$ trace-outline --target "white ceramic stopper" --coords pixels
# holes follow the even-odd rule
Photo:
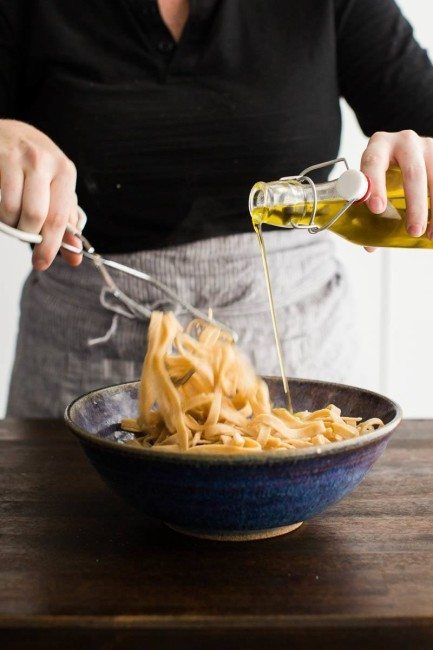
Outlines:
[[[362,199],[367,193],[369,185],[367,177],[360,171],[355,169],[349,169],[340,176],[337,181],[336,188],[339,195],[347,201],[358,200]]]

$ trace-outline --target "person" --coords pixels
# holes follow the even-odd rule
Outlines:
[[[0,127],[1,221],[44,237],[33,249],[33,267],[22,294],[20,327],[7,411],[10,416],[60,416],[69,400],[92,388],[138,378],[144,353],[146,328],[142,321],[111,313],[98,302],[103,282],[93,267],[76,254],[59,250],[62,240],[79,246],[76,238],[64,231],[67,224],[77,225],[77,199],[89,217],[85,234],[99,252],[156,276],[200,309],[213,308],[215,317],[233,326],[260,373],[277,374],[278,368],[258,248],[247,211],[248,192],[254,181],[295,174],[311,164],[337,157],[341,124],[339,97],[347,99],[369,139],[360,167],[370,178],[373,190],[367,206],[375,213],[383,212],[386,199],[385,173],[391,162],[401,166],[407,200],[407,230],[415,238],[426,230],[433,239],[433,225],[428,220],[426,189],[433,187],[433,68],[426,53],[415,40],[411,28],[393,0],[309,0],[299,3],[282,0],[125,0],[109,3],[103,0],[0,0]],[[346,277],[334,255],[329,236],[277,230],[265,234],[288,373],[343,381],[347,375],[354,347]],[[189,317],[152,285],[118,276],[118,285],[150,309],[174,309],[182,321]]]

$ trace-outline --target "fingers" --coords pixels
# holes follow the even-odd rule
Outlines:
[[[415,132],[409,131],[404,131],[399,134],[398,144],[394,147],[394,157],[402,172],[403,183],[406,200],[406,228],[408,233],[415,237],[421,236],[426,230],[428,215],[427,186],[427,178],[426,161],[424,157],[424,152],[421,139]]]
[[[430,196],[431,211],[427,229],[427,236],[433,241],[433,138],[425,138],[424,143],[425,159],[427,175],[428,192],[429,198]]]
[[[428,221],[428,211],[427,188],[433,197],[433,140],[429,138],[421,138],[413,131],[407,130],[396,133],[377,132],[372,136],[362,157],[361,170],[370,178],[372,190],[367,205],[373,213],[379,214],[385,210],[387,204],[386,183],[386,172],[390,164],[396,164],[401,168],[406,204],[406,230],[412,236],[419,237],[425,232]],[[433,224],[429,225],[429,235],[433,240]]]
[[[24,186],[22,196],[22,205],[21,212],[17,227],[24,231],[37,234],[41,232],[42,226],[47,216],[50,203],[50,190],[51,176],[43,170],[31,171],[24,177]]]
[[[78,203],[78,199],[76,194],[74,193],[71,203],[71,208],[70,215],[68,221],[68,225],[71,229],[75,231],[79,230],[78,225],[79,220]]]
[[[67,263],[74,267],[79,265],[82,261],[83,256],[66,250],[61,247],[61,254]],[[70,233],[66,232],[63,238],[64,242],[80,249],[81,247],[81,241],[76,237]]]
[[[77,221],[77,205],[75,192],[76,170],[74,165],[48,136],[28,124],[14,120],[0,120],[0,188],[1,192],[0,211],[0,221],[29,233],[42,234],[43,242],[35,247],[33,259],[35,268],[43,271],[50,265],[59,249],[69,219],[75,225]],[[80,260],[80,256],[69,256],[67,260],[76,265]],[[71,243],[80,246],[80,242],[72,237]]]
[[[41,226],[41,232],[43,239],[42,243],[35,247],[33,255],[33,264],[36,269],[42,271],[48,268],[59,251],[68,221],[69,221],[74,203],[74,186],[73,179],[67,174],[58,174],[54,179],[50,185],[48,199],[49,203],[45,218]],[[23,199],[23,212],[25,203]]]
[[[6,165],[1,171],[0,190],[1,190],[0,213],[0,220],[13,227],[16,227],[19,221],[21,211],[24,182],[24,174],[22,169],[16,162]]]
[[[371,187],[370,197],[367,201],[367,205],[372,212],[376,214],[380,214],[385,210],[387,203],[386,180],[386,172],[389,166],[391,149],[388,134],[378,132],[371,137],[362,157],[361,162],[361,171],[370,179]]]
[[[66,250],[67,249],[61,248],[60,249],[61,254],[65,261],[72,266],[77,266],[81,263],[83,256]],[[68,223],[74,230],[78,228],[79,224],[78,201],[76,194],[73,195],[73,204],[70,217]],[[66,230],[62,241],[80,249],[82,245],[80,239]]]

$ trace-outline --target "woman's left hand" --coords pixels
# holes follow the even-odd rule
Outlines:
[[[376,132],[371,137],[361,159],[361,169],[369,178],[371,182],[371,195],[367,202],[369,209],[376,214],[382,213],[385,209],[387,204],[386,181],[386,172],[390,165],[398,165],[402,172],[403,182],[406,199],[406,228],[408,233],[416,238],[427,232],[429,238],[433,240],[433,222],[429,221],[427,192],[433,197],[433,138],[421,137],[411,130],[405,130],[393,133],[385,132]]]

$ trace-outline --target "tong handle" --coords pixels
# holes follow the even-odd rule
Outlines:
[[[42,236],[38,234],[31,233],[20,230],[14,227],[8,225],[0,221],[0,232],[7,235],[18,239],[23,242],[33,244],[38,244],[42,242]]]
[[[43,239],[42,235],[34,233],[30,233],[8,225],[0,221],[0,232],[9,236],[11,236],[23,242],[33,244],[38,244],[42,243]],[[85,226],[88,218],[82,208],[78,206],[78,213],[79,217],[76,229],[68,224],[66,227],[66,231],[74,235],[81,232]]]

